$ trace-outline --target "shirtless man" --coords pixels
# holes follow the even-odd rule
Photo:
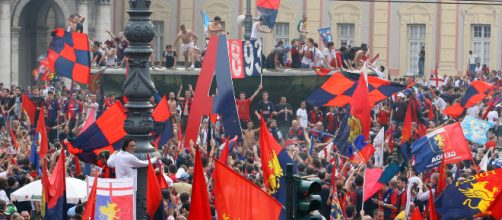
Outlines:
[[[244,151],[242,152],[247,152],[247,150],[252,148],[253,145],[256,145],[257,142],[256,137],[256,133],[260,131],[259,130],[260,128],[253,129],[254,125],[252,121],[248,121],[250,122],[247,122],[247,128],[243,130],[242,129],[243,137],[243,145]]]
[[[171,116],[175,116],[172,118],[175,118],[177,121],[178,116],[177,109],[177,105],[176,96],[174,92],[169,92],[168,100],[167,101],[170,111]]]
[[[184,24],[183,23],[180,27],[180,31],[177,36],[173,45],[177,45],[178,42],[181,38],[182,42],[182,50],[185,60],[185,69],[189,70],[188,69],[188,65],[191,64],[190,69],[194,70],[194,53],[195,41],[198,39],[192,31],[186,28]]]
[[[359,49],[356,53],[354,59],[354,63],[356,64],[356,68],[358,69],[362,68],[363,64],[362,58],[366,57],[368,51],[368,47],[367,44],[363,43]]]
[[[212,22],[209,23],[207,33],[207,37],[210,38],[213,36],[218,35],[224,33],[223,26],[222,28],[221,21],[222,21],[220,17],[219,16],[215,16]]]

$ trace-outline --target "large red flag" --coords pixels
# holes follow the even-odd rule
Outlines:
[[[44,158],[48,151],[48,144],[49,142],[46,127],[45,123],[44,112],[43,108],[41,108],[39,114],[39,118],[37,124],[37,130],[40,134],[41,138],[39,154],[40,154],[40,158]]]
[[[445,168],[445,161],[446,159],[444,154],[443,153],[441,163],[439,169],[439,174],[438,181],[435,194],[438,196],[446,189],[447,185],[447,178]]]
[[[361,73],[358,84],[354,92],[350,101],[350,105],[351,107],[350,112],[352,116],[356,117],[360,121],[361,127],[361,131],[365,138],[365,140],[368,140],[371,123],[370,114],[370,107],[368,85],[365,78]]]
[[[89,220],[94,220],[95,211],[96,205],[96,201],[95,203],[96,197],[97,186],[98,174],[100,172],[96,172],[94,178],[92,187],[90,192],[88,196],[87,202],[85,207],[82,219]]]
[[[23,94],[22,97],[22,109],[26,114],[29,117],[31,125],[35,125],[36,110],[37,110],[35,105],[32,101],[27,94]]]
[[[162,202],[162,195],[161,190],[159,186],[155,172],[150,160],[150,157],[148,156],[147,186],[146,191],[146,196],[147,214],[150,218],[151,219],[163,219],[162,217],[163,213]]]
[[[438,220],[437,212],[435,208],[434,197],[433,192],[432,194],[432,189],[430,186],[429,191],[428,209],[429,211],[429,220]]]
[[[411,220],[423,220],[422,216],[421,215],[420,211],[418,207],[415,207],[415,208],[412,213],[411,218]]]
[[[412,122],[411,107],[409,103],[407,108],[405,117],[402,128],[401,144],[403,144],[411,139],[412,131]]]
[[[212,216],[210,210],[209,200],[206,181],[205,178],[201,159],[200,152],[197,148],[196,152],[194,168],[194,173],[192,189],[191,201],[190,205],[189,220],[203,220],[212,219]]]
[[[260,147],[260,155],[262,166],[264,183],[267,190],[271,195],[277,192],[280,186],[277,180],[283,175],[283,171],[280,165],[279,161],[278,156],[282,149],[281,145],[277,143],[275,139],[269,131],[263,118],[261,116],[260,129],[260,137],[259,141]]]
[[[278,219],[282,209],[282,205],[271,196],[257,186],[246,179],[217,160],[215,161],[214,182],[215,206],[217,211],[219,220],[228,219],[238,219],[242,220],[261,219]]]
[[[371,169],[366,169],[364,175],[364,179],[363,198],[363,202],[364,202],[372,196],[382,188],[383,184],[378,181],[383,172],[382,168],[373,168]]]
[[[170,118],[170,109],[168,105],[166,97],[164,96],[158,104],[154,111],[153,110],[152,116],[155,122],[163,122]]]

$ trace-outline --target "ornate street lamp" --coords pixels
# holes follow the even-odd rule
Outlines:
[[[251,0],[246,0],[246,11],[244,23],[245,27],[244,39],[248,41],[249,41],[251,37],[252,27],[252,22],[251,5]]]
[[[152,11],[150,8],[151,0],[128,0],[129,8],[127,11],[129,18],[124,31],[125,36],[129,42],[129,46],[125,51],[125,55],[127,59],[128,69],[125,81],[123,87],[123,93],[127,98],[128,102],[124,105],[127,116],[124,124],[124,128],[127,133],[127,137],[135,138],[136,142],[136,146],[135,155],[142,160],[147,160],[147,154],[156,153],[155,148],[150,145],[150,132],[153,130],[154,124],[151,113],[153,105],[148,101],[156,89],[151,79],[149,61],[149,56],[153,51],[149,44],[154,37],[154,26],[150,18]],[[138,168],[136,199],[136,219],[147,220],[146,207],[146,190],[147,168]]]

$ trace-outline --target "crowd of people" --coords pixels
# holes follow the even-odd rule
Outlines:
[[[404,168],[364,205],[362,200],[363,174],[365,169],[374,166],[375,158],[370,158],[366,164],[332,163],[341,159],[335,151],[323,151],[340,129],[344,116],[349,113],[345,108],[310,106],[303,100],[298,107],[288,104],[287,94],[281,94],[280,100],[269,100],[269,93],[260,85],[252,95],[241,92],[235,97],[243,134],[231,151],[227,162],[231,168],[264,190],[258,135],[261,129],[268,129],[295,162],[300,176],[320,178],[322,182],[322,205],[319,213],[326,218],[330,218],[332,197],[338,197],[345,219],[404,219],[407,195],[411,195],[412,206],[419,207],[423,215],[427,215],[427,202],[430,189],[434,190],[438,182],[439,171],[435,169],[423,174],[417,174],[396,146],[400,141],[402,128],[407,106],[412,106],[417,116],[413,120],[412,142],[419,138],[417,120],[426,120],[428,132],[459,119],[449,117],[441,111],[457,102],[473,80],[481,80],[494,84],[496,89],[494,95],[467,109],[466,114],[480,119],[487,109],[489,101],[499,96],[502,73],[494,71],[474,71],[463,77],[443,77],[439,86],[431,77],[426,80],[400,78],[393,80],[404,84],[415,81],[414,88],[395,94],[371,109],[371,141],[381,127],[393,134],[385,141],[384,166],[393,163],[403,164]],[[38,110],[44,109],[46,126],[49,138],[49,152],[44,159],[51,171],[62,149],[66,148],[63,140],[78,136],[86,119],[96,113],[94,117],[98,117],[116,102],[123,102],[122,98],[111,94],[101,97],[84,89],[73,90],[60,84],[22,88],[17,86],[5,87],[0,84],[0,146],[0,219],[41,219],[40,202],[12,201],[10,197],[11,193],[31,182],[42,177],[30,159],[31,146],[34,141],[35,126],[22,110],[22,93],[27,94]],[[165,175],[168,186],[162,190],[164,214],[167,219],[187,219],[190,211],[190,201],[196,146],[202,151],[202,162],[210,194],[212,198],[212,172],[214,168],[212,156],[217,157],[221,150],[218,146],[231,137],[225,137],[220,119],[213,122],[207,118],[201,123],[199,137],[180,152],[178,137],[173,137],[163,146],[158,147],[159,156],[156,171]],[[270,68],[308,68],[319,66],[348,69],[361,67],[361,57],[366,55],[368,48],[366,43],[357,48],[342,44],[338,51],[331,42],[321,53],[313,39],[304,37],[303,40],[292,40],[290,49],[284,49],[281,41],[272,53]],[[126,177],[135,172],[134,166],[142,167],[148,164],[133,157],[136,142],[126,138],[121,149],[116,149],[115,153],[101,155],[97,164],[84,164],[73,159],[74,155],[67,155],[67,176],[85,179],[85,175],[92,175],[95,167],[100,167],[102,177]],[[479,172],[476,166],[489,149],[494,149],[489,159],[488,170],[502,166],[497,146],[501,143],[499,139],[502,135],[502,107],[498,106],[488,112],[486,119],[496,125],[490,132],[488,142],[483,146],[470,143],[474,160],[448,165],[446,173],[448,183],[471,177]],[[184,132],[195,92],[190,84],[184,92],[181,84],[179,90],[167,93],[168,103],[172,117],[174,133]],[[109,31],[111,39],[104,50],[97,41],[93,43],[93,65],[109,64],[122,65],[127,42],[121,32],[116,36]],[[194,63],[192,38],[196,35],[182,26],[175,43],[181,40],[186,58],[186,68],[192,68]],[[85,204],[72,204],[68,211],[69,219],[81,219]],[[164,54],[174,60],[166,60],[166,65],[176,65],[176,52],[170,44]],[[212,34],[224,32],[216,17],[207,30]],[[77,30],[85,18],[76,15],[72,18],[70,28]],[[407,189],[407,183],[413,177],[421,179],[423,184]],[[255,126],[262,117],[267,122],[267,128]],[[125,158],[135,163],[129,167],[120,161]],[[285,50],[291,50],[291,61],[286,61]],[[76,169],[77,163],[88,168],[81,172]],[[305,24],[299,24],[299,32],[305,34]],[[332,175],[336,175],[336,187],[331,185]],[[214,217],[218,214],[211,203],[211,210]],[[478,219],[491,219],[486,215]],[[256,100],[260,94],[262,100]],[[158,104],[152,99],[152,105]],[[176,125],[180,122],[181,128]]]
[[[34,127],[22,111],[22,93],[28,94],[38,109],[44,109],[46,113],[45,119],[50,141],[50,151],[46,159],[50,169],[55,165],[59,151],[66,146],[61,142],[65,139],[77,136],[90,111],[96,110],[98,116],[109,107],[122,99],[111,94],[103,98],[98,97],[87,90],[71,90],[61,85],[53,86],[19,88],[15,86],[7,88],[3,87],[0,101],[2,113],[0,120],[1,131],[2,155],[1,166],[4,172],[0,173],[0,218],[21,219],[17,216],[40,216],[40,204],[36,202],[14,202],[9,197],[11,192],[41,177],[29,159],[34,136]],[[330,212],[330,180],[333,169],[337,168],[330,162],[330,158],[336,157],[334,152],[329,152],[329,156],[319,156],[324,148],[340,128],[342,120],[347,113],[344,108],[310,106],[303,100],[299,106],[291,106],[287,101],[287,93],[275,102],[269,99],[269,93],[261,86],[248,98],[243,91],[235,98],[243,135],[230,154],[229,163],[233,169],[260,187],[264,187],[259,154],[260,148],[258,138],[260,128],[255,125],[262,116],[266,122],[269,130],[279,143],[286,148],[290,156],[298,164],[298,175],[319,177],[323,182],[323,190],[321,194],[323,203],[320,213],[328,219]],[[385,141],[385,163],[405,161],[396,148],[392,152],[390,146],[399,142],[407,105],[412,102],[416,112],[427,121],[429,131],[455,120],[443,114],[442,110],[458,101],[472,80],[477,79],[495,84],[498,90],[502,74],[477,74],[474,79],[467,77],[446,77],[442,85],[436,88],[434,83],[415,83],[416,90],[410,89],[400,93],[377,105],[371,111],[372,124],[371,137],[382,127],[392,131],[394,139]],[[361,216],[362,200],[361,201],[362,174],[365,167],[372,167],[374,162],[372,157],[365,166],[347,166],[347,175],[337,176],[337,195],[348,219],[395,219],[405,207],[405,186],[409,178],[417,175],[424,179],[424,185],[412,188],[413,204],[423,208],[427,199],[424,193],[428,186],[435,187],[438,174],[433,172],[422,175],[413,173],[413,167],[404,170],[386,185],[380,194],[367,201],[364,206],[365,216]],[[163,169],[157,169],[158,172],[165,172],[170,187],[163,189],[165,215],[178,219],[185,219],[190,208],[191,179],[193,175],[194,151],[182,151],[176,159],[179,138],[175,137],[159,148]],[[194,140],[191,148],[198,146],[203,151],[203,163],[207,178],[210,183],[213,164],[209,155],[216,156],[220,153],[218,146],[224,142],[225,138],[219,119],[214,124],[208,119],[202,121],[199,140]],[[174,121],[180,121],[182,128],[186,127],[194,92],[190,84],[185,92],[181,85],[179,91],[167,93],[168,103]],[[500,143],[499,138],[502,134],[500,125],[502,108],[496,107],[488,113],[488,120],[497,125],[490,133],[490,140],[484,147],[470,143],[475,163],[479,162],[488,149],[496,147]],[[471,176],[476,173],[475,164],[468,161],[448,166],[448,182]],[[67,175],[84,179],[91,169],[84,169],[84,173],[76,173],[74,156],[69,155],[67,163],[68,167]],[[482,116],[487,107],[488,98],[482,102],[467,109],[466,114],[478,118]],[[106,173],[106,177],[123,176],[124,168],[120,163],[108,161],[108,165],[118,171]],[[72,219],[79,219],[84,204],[78,204],[68,211]],[[490,159],[490,169],[502,165],[496,149]],[[123,150],[117,149],[118,152],[132,152],[128,141]],[[414,125],[412,142],[419,137]],[[14,146],[12,138],[16,140],[17,150]],[[312,144],[314,150],[308,150]],[[261,100],[256,100],[261,93]],[[176,122],[174,128],[177,132]],[[498,91],[493,97],[498,96]]]

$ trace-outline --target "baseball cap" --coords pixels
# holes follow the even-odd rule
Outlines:
[[[8,204],[6,207],[4,214],[8,215],[12,215],[13,213],[17,212],[17,211],[16,207],[12,204]]]
[[[183,181],[187,181],[189,179],[190,175],[187,173],[183,173],[178,179],[182,180]]]

